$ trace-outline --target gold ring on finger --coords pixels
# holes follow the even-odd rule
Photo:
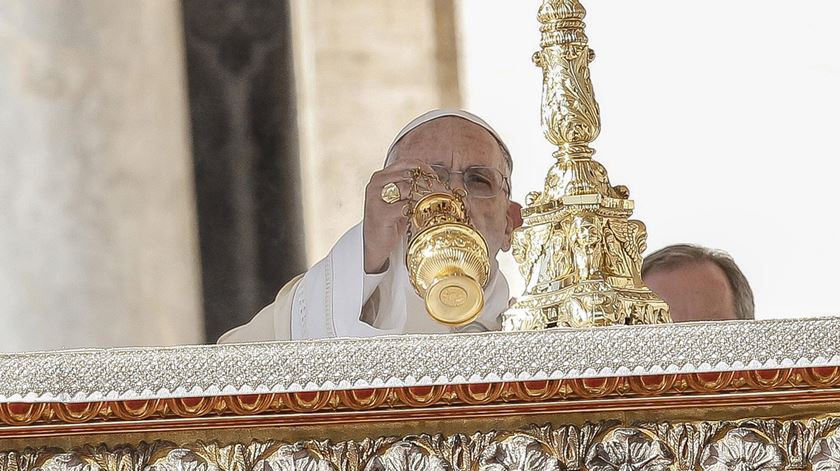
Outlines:
[[[395,183],[392,182],[387,184],[382,188],[380,196],[383,201],[388,204],[393,204],[401,199],[401,194],[399,188]]]

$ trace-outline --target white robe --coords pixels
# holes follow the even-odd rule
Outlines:
[[[477,320],[469,325],[455,329],[437,322],[426,313],[423,300],[416,294],[409,281],[404,262],[404,244],[390,256],[388,269],[382,274],[369,275],[364,272],[362,224],[358,224],[342,236],[327,256],[303,275],[294,279],[281,289],[274,302],[263,309],[247,324],[227,332],[219,339],[219,343],[227,343],[343,337],[367,337],[392,334],[469,332],[500,330],[500,314],[509,306],[509,291],[506,279],[497,269],[493,272],[485,290],[485,307]]]

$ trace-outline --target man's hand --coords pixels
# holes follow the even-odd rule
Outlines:
[[[408,221],[403,211],[406,205],[413,205],[417,200],[417,195],[412,195],[412,202],[408,199],[411,188],[411,171],[418,168],[424,172],[434,175],[433,169],[425,162],[418,160],[398,160],[398,161],[373,174],[366,188],[365,197],[364,222],[364,271],[369,274],[380,273],[386,270],[389,256],[406,232]],[[389,204],[382,200],[381,195],[382,189],[389,183],[395,183],[399,189],[401,197],[399,201]],[[432,190],[446,190],[442,185],[438,184]]]

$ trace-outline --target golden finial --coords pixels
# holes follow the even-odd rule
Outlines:
[[[539,10],[541,48],[534,56],[534,63],[543,70],[542,128],[546,139],[558,148],[553,155],[556,161],[548,171],[543,191],[529,193],[523,213],[524,225],[514,233],[513,252],[526,282],[526,291],[504,315],[503,329],[508,330],[538,329],[555,326],[579,327],[601,325],[671,322],[667,304],[644,285],[640,273],[643,252],[646,248],[647,230],[641,221],[630,220],[634,205],[625,186],[612,186],[604,166],[592,158],[595,152],[590,146],[600,133],[600,109],[595,99],[589,67],[595,53],[589,48],[583,20],[587,12],[579,0],[545,0]]]

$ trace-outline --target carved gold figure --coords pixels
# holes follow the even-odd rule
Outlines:
[[[642,254],[646,248],[646,227],[641,221],[629,220],[635,206],[626,187],[611,185],[605,166],[592,159],[595,152],[590,146],[600,133],[600,111],[594,95],[589,69],[595,53],[589,48],[583,20],[586,12],[579,0],[544,0],[537,16],[541,24],[541,49],[532,59],[543,71],[542,127],[545,137],[559,149],[552,155],[556,161],[548,171],[543,191],[529,193],[522,213],[524,225],[513,234],[513,252],[526,283],[525,292],[504,315],[503,330],[531,330],[557,326],[582,327],[603,325],[671,322],[668,305],[644,285],[640,276]]]

